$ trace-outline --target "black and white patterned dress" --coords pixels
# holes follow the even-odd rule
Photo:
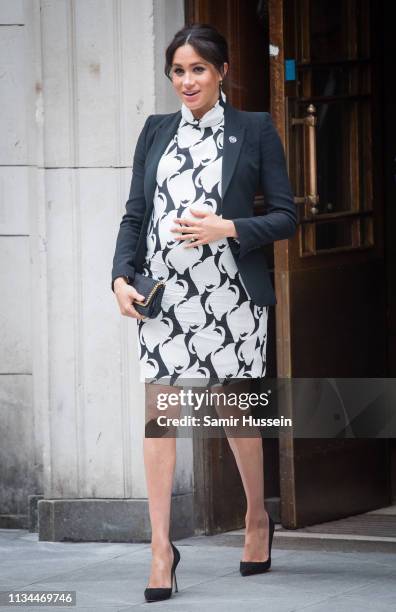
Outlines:
[[[227,238],[185,249],[186,241],[177,239],[171,229],[175,217],[192,217],[189,208],[218,212],[221,199],[221,176],[224,126],[224,93],[221,98],[200,120],[196,120],[190,110],[183,104],[181,109],[182,117],[176,133],[168,145],[158,164],[154,205],[147,235],[147,250],[143,273],[165,281],[166,286],[160,314],[154,319],[137,320],[141,381],[178,385],[191,379],[203,378],[212,381],[222,381],[235,378],[259,378],[265,375],[268,306],[259,307],[251,301],[239,273]]]

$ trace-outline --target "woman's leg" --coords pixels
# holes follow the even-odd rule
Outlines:
[[[151,571],[148,588],[171,587],[170,577],[173,555],[169,539],[171,500],[172,488],[176,459],[176,445],[175,430],[169,429],[166,437],[145,437],[143,444],[145,470],[149,504],[149,511],[152,533],[151,547],[152,551],[152,560]],[[178,418],[180,410],[180,406],[173,406],[162,412],[157,409],[157,394],[162,393],[177,393],[177,388],[171,386],[146,383],[146,431],[150,431],[151,435],[162,434],[160,426],[156,426],[156,418],[161,414]]]
[[[245,543],[242,561],[264,561],[268,559],[269,531],[268,515],[264,505],[264,484],[262,438],[233,438],[227,437],[236,460],[243,484],[247,502],[247,510],[245,518],[246,529],[245,534]]]
[[[269,533],[268,515],[265,509],[264,500],[264,472],[262,438],[257,430],[257,437],[232,437],[232,428],[224,427],[231,450],[234,455],[243,485],[247,503],[247,510],[245,518],[246,527],[244,552],[241,561],[264,561],[268,559]],[[246,393],[246,383],[242,381],[220,389],[225,393]],[[241,416],[241,412],[233,406],[229,408],[225,406],[217,409],[220,417],[230,416],[231,412],[235,416]],[[221,391],[218,387],[213,391]]]

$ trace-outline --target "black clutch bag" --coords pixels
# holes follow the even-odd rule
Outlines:
[[[133,307],[141,314],[149,318],[154,318],[159,314],[161,307],[161,301],[165,288],[165,284],[163,281],[159,281],[149,276],[145,276],[137,272],[136,271],[132,285],[138,292],[145,297],[145,302],[133,302]]]

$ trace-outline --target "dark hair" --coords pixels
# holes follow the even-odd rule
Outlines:
[[[226,39],[211,25],[195,23],[187,25],[177,32],[166,50],[165,55],[166,59],[165,66],[165,75],[170,79],[170,75],[174,54],[179,47],[185,44],[190,44],[201,57],[216,67],[216,68],[223,76],[223,65],[225,62],[229,63],[228,48]]]

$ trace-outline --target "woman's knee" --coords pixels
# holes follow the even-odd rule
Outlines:
[[[176,435],[176,427],[171,424],[163,425],[158,422],[158,417],[163,417],[173,419],[180,417],[181,407],[177,397],[178,389],[173,386],[167,385],[149,383],[145,383],[145,431],[146,437],[163,437],[166,435]]]

